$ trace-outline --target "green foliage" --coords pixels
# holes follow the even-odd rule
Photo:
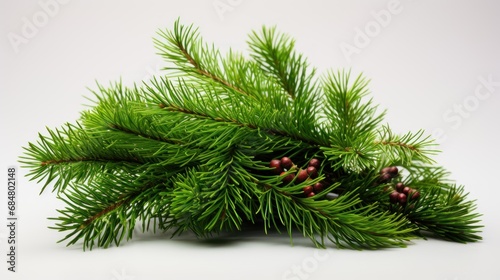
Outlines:
[[[143,230],[173,230],[173,236],[189,230],[201,238],[222,232],[242,230],[246,223],[263,223],[264,231],[285,229],[290,236],[297,230],[319,247],[326,247],[330,242],[338,247],[373,249],[406,245],[408,241],[429,231],[442,238],[460,242],[479,241],[479,222],[474,203],[467,200],[462,187],[457,187],[447,180],[446,172],[432,161],[434,143],[421,131],[398,135],[382,124],[384,115],[368,97],[368,81],[360,75],[352,79],[350,71],[330,71],[319,77],[302,54],[295,52],[293,39],[267,26],[249,36],[250,58],[231,50],[226,56],[202,40],[197,29],[176,21],[172,30],[160,31],[154,41],[160,55],[167,60],[166,74],[126,89],[119,82],[106,87],[99,84],[94,92],[95,102],[75,124],[67,124],[58,129],[48,129],[48,135],[39,135],[38,141],[27,145],[21,161],[30,171],[28,177],[43,183],[42,191],[49,185],[65,205],[53,228],[66,233],[68,245],[83,241],[83,248],[106,247],[132,237],[134,229],[141,222]],[[404,205],[389,203],[389,194],[399,180],[419,191],[421,195]],[[318,177],[301,182],[297,178],[286,184],[284,177],[306,167],[312,157],[322,162]],[[281,175],[273,174],[268,161],[284,156],[291,157],[296,165]],[[379,171],[388,165],[398,165],[401,171],[394,179],[382,180]],[[304,196],[303,188],[321,182],[326,186],[311,197]],[[325,199],[332,194],[338,195],[337,199]]]

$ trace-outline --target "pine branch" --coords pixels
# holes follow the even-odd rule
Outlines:
[[[237,95],[229,98],[222,98],[216,88],[209,86],[204,86],[202,89],[183,82],[176,86],[171,82],[163,77],[158,80],[153,78],[150,85],[145,86],[144,93],[151,98],[151,102],[161,104],[160,107],[168,111],[187,113],[193,116],[216,121],[221,124],[225,123],[229,125],[233,125],[246,127],[257,130],[256,132],[287,137],[292,141],[300,141],[316,146],[320,145],[320,139],[306,135],[299,131],[294,120],[293,113],[284,108],[280,110],[270,107],[266,102],[257,102],[252,99]]]
[[[331,146],[322,148],[326,156],[333,161],[333,166],[336,170],[341,167],[348,170],[360,171],[369,168],[373,168],[373,161],[374,163],[381,152],[375,146],[376,133],[378,126],[382,119],[384,113],[376,115],[376,106],[372,106],[372,100],[364,101],[363,97],[367,95],[367,82],[363,77],[359,76],[351,83],[350,78],[350,72],[339,71],[337,74],[330,73],[323,79],[323,86],[326,97],[325,111],[328,124]]]
[[[269,28],[263,27],[260,33],[254,32],[250,35],[248,43],[252,52],[251,56],[256,62],[267,76],[273,78],[276,82],[294,102],[290,105],[293,109],[293,113],[295,124],[301,133],[318,138],[326,142],[327,139],[316,126],[318,122],[321,105],[317,97],[319,92],[315,78],[315,74],[316,70],[309,67],[307,61],[302,54],[296,53],[294,49],[295,43],[288,35],[278,33],[275,27]]]
[[[386,161],[405,166],[407,165],[411,165],[410,161],[418,161],[426,163],[433,163],[434,161],[431,157],[439,151],[432,149],[436,145],[430,137],[431,136],[424,136],[424,131],[420,130],[415,133],[409,132],[401,136],[396,135],[390,130],[388,126],[383,126],[379,133],[379,139],[374,143],[380,146],[382,153],[386,158]]]
[[[275,28],[264,28],[249,37],[250,59],[232,50],[225,57],[215,48],[204,43],[196,29],[176,21],[172,31],[159,31],[155,44],[160,53],[169,63],[167,75],[127,88],[118,83],[106,87],[99,85],[94,93],[94,103],[75,124],[67,124],[58,129],[49,129],[47,136],[39,134],[37,143],[29,143],[20,161],[30,170],[28,177],[43,183],[42,191],[50,184],[67,207],[59,211],[55,229],[68,233],[64,239],[71,245],[83,240],[83,249],[119,245],[124,238],[131,239],[134,227],[141,221],[143,230],[174,230],[174,236],[190,230],[200,237],[208,237],[219,232],[243,230],[243,223],[263,220],[265,230],[285,228],[291,239],[294,230],[298,230],[318,247],[325,247],[328,240],[338,247],[373,249],[406,245],[409,240],[421,236],[421,231],[430,231],[443,238],[460,242],[479,241],[479,218],[474,201],[467,201],[462,187],[457,187],[448,181],[446,171],[432,160],[435,144],[421,131],[397,135],[381,124],[384,116],[368,97],[368,83],[361,75],[352,80],[349,71],[329,72],[319,80],[303,55],[294,51],[294,41],[287,35],[278,33]],[[403,183],[411,187],[399,202],[391,196]]]
[[[444,187],[426,188],[427,192],[417,201],[413,204],[408,205],[409,209],[405,209],[408,213],[407,215],[409,220],[420,228],[421,231],[428,231],[444,239],[462,243],[473,242],[483,239],[478,234],[482,226],[478,224],[479,220],[480,214],[475,213],[476,207],[473,201],[466,201],[467,195],[462,187],[451,185]],[[420,187],[416,183],[415,186]]]
[[[71,185],[59,197],[68,205],[65,209],[57,211],[62,215],[52,219],[59,222],[52,228],[62,232],[71,231],[60,242],[68,240],[68,246],[74,244],[83,238],[83,249],[92,249],[94,245],[105,248],[113,244],[119,245],[124,238],[131,239],[137,218],[147,221],[156,217],[162,212],[164,205],[159,195],[166,187],[160,182],[155,185],[150,183],[156,179],[150,173],[137,176],[130,173],[114,174],[103,176],[87,185]],[[162,175],[158,174],[156,180],[161,180]]]
[[[291,239],[294,226],[306,237],[310,238],[317,247],[325,247],[325,239],[329,240],[338,247],[346,247],[360,249],[370,249],[395,246],[404,247],[406,242],[411,238],[411,233],[414,229],[408,226],[407,222],[399,217],[377,211],[372,206],[359,208],[360,199],[347,195],[333,201],[323,200],[317,201],[311,198],[296,198],[292,196],[283,195],[282,191],[271,188],[261,196],[261,205],[267,205],[260,210],[266,223],[266,228],[270,228],[272,224],[278,231],[280,223],[285,226]],[[276,221],[275,216],[279,218],[279,225]]]
[[[272,123],[266,127],[273,127],[287,125],[284,129],[288,134],[298,138],[308,137],[307,141],[326,141],[325,136],[319,133],[315,126],[317,113],[319,106],[318,101],[314,98],[316,91],[313,80],[314,71],[308,73],[306,69],[307,64],[301,55],[296,55],[293,51],[293,43],[281,57],[292,56],[284,60],[280,61],[279,65],[268,66],[272,67],[291,69],[287,76],[286,80],[297,85],[293,92],[303,92],[297,95],[297,99],[292,103],[284,97],[282,93],[283,81],[269,79],[269,73],[261,61],[251,62],[231,51],[227,59],[223,59],[218,51],[206,45],[199,37],[198,31],[190,27],[179,26],[176,21],[173,31],[159,32],[164,41],[154,40],[161,55],[177,66],[173,69],[179,72],[188,74],[194,72],[201,75],[202,79],[192,80],[185,76],[181,76],[196,84],[204,81],[203,77],[215,82],[226,90],[233,91],[251,99],[242,103],[254,103],[246,108],[255,108],[262,107],[258,116],[265,115],[272,112],[288,122]],[[215,95],[221,99],[228,96],[227,92],[215,90]],[[276,51],[285,45],[280,43],[276,46],[269,44],[270,52]],[[265,40],[275,41],[272,37]],[[213,92],[214,88],[210,88],[209,92]],[[287,38],[283,34],[280,38]],[[204,89],[206,94],[206,83]],[[228,81],[238,81],[236,83]]]
[[[252,52],[251,57],[258,63],[262,70],[274,77],[286,93],[293,99],[306,99],[310,102],[314,102],[314,97],[316,90],[315,84],[313,79],[315,71],[314,69],[309,71],[307,62],[302,54],[297,54],[294,50],[295,42],[287,34],[278,34],[275,27],[269,28],[263,27],[260,33],[253,32],[250,36],[248,44]]]
[[[45,181],[41,191],[42,193],[48,185],[52,183],[54,191],[63,191],[68,184],[72,181],[83,184],[92,181],[96,174],[110,172],[117,170],[133,173],[135,169],[140,168],[141,162],[126,151],[122,150],[116,150],[112,151],[101,149],[104,143],[91,138],[82,129],[79,125],[75,126],[68,123],[65,127],[55,130],[48,129],[49,136],[44,136],[39,133],[39,140],[37,144],[30,143],[26,150],[25,155],[21,157],[21,162],[23,166],[31,169],[27,176],[31,177],[31,180]]]
[[[254,97],[255,92],[248,92],[239,87],[235,84],[231,83],[229,78],[224,75],[234,71],[225,71],[219,67],[219,63],[227,67],[231,67],[229,63],[223,60],[219,51],[206,45],[200,38],[198,30],[190,26],[186,27],[177,20],[174,24],[173,30],[159,31],[158,35],[164,40],[154,39],[155,45],[160,52],[159,54],[167,60],[173,62],[177,67],[169,69],[182,73],[196,73],[198,77],[207,79],[220,85],[227,89],[246,96]],[[240,60],[240,65],[244,64],[244,60]],[[235,58],[232,54],[230,57]]]

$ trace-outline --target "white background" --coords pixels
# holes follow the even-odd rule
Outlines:
[[[173,239],[166,235],[143,234],[122,246],[83,252],[78,245],[67,248],[57,242],[64,234],[46,228],[53,223],[45,218],[57,215],[55,210],[61,206],[52,193],[38,194],[41,186],[24,178],[25,169],[19,170],[18,207],[18,273],[9,273],[5,262],[7,227],[0,227],[0,279],[104,279],[108,280],[189,279],[435,279],[443,280],[500,279],[498,256],[500,229],[497,215],[499,192],[498,178],[500,99],[500,2],[496,1],[326,1],[201,0],[195,1],[114,1],[52,0],[28,1],[0,0],[0,60],[1,184],[6,186],[7,166],[16,165],[23,146],[37,138],[37,133],[77,119],[90,94],[86,87],[95,88],[95,80],[104,84],[121,79],[128,85],[158,73],[163,64],[153,48],[152,38],[158,28],[170,28],[179,16],[183,23],[198,25],[205,39],[226,50],[230,47],[246,52],[247,33],[264,25],[274,25],[296,38],[298,47],[320,71],[345,67],[370,78],[372,95],[376,103],[388,110],[387,121],[398,133],[422,128],[440,140],[442,153],[435,159],[451,171],[451,177],[467,188],[472,199],[476,199],[485,225],[482,242],[465,245],[436,240],[418,241],[406,248],[375,251],[358,251],[333,249],[317,250],[306,240],[298,238],[292,248],[286,235],[265,235],[258,231],[235,234],[215,242],[198,241],[189,236]],[[0,196],[2,221],[6,219],[6,192],[3,186]],[[349,54],[341,49],[348,45],[357,52]],[[480,80],[493,80],[488,89]]]

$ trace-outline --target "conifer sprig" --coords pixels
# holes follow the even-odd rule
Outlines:
[[[331,243],[341,248],[372,249],[406,245],[411,239],[422,236],[422,231],[430,231],[442,238],[459,242],[479,241],[479,214],[475,213],[475,203],[467,200],[463,188],[450,183],[444,170],[432,160],[435,144],[421,131],[398,135],[382,124],[384,115],[368,98],[368,81],[361,75],[352,78],[350,71],[330,71],[319,77],[303,55],[295,52],[293,38],[267,26],[249,36],[250,57],[231,50],[226,56],[202,40],[198,29],[176,21],[172,30],[160,31],[154,42],[159,54],[167,60],[166,74],[128,88],[118,83],[105,87],[99,84],[94,92],[95,104],[74,124],[67,124],[58,129],[48,129],[48,135],[40,134],[37,142],[28,144],[20,161],[30,170],[28,177],[43,183],[42,192],[49,184],[67,206],[59,212],[54,229],[68,233],[64,239],[70,245],[82,241],[83,248],[107,247],[131,238],[138,223],[142,223],[142,230],[172,230],[174,236],[190,230],[200,237],[209,237],[220,232],[243,230],[246,223],[262,223],[264,231],[285,229],[291,239],[296,229],[320,248]],[[283,171],[269,163],[287,157]]]

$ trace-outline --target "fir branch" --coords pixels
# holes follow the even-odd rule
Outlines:
[[[260,33],[252,32],[249,38],[248,44],[252,52],[251,56],[260,66],[265,72],[271,74],[281,86],[288,95],[293,99],[300,98],[306,95],[311,102],[316,99],[310,97],[314,96],[316,91],[315,84],[313,80],[315,69],[309,70],[307,62],[302,54],[297,54],[294,50],[295,42],[288,35],[280,34],[276,31],[276,27],[269,28],[263,27]]]
[[[106,248],[112,244],[119,245],[125,236],[128,239],[132,238],[137,218],[148,221],[157,217],[163,212],[165,205],[159,195],[165,188],[163,183],[153,183],[155,177],[159,179],[165,176],[158,173],[154,177],[149,170],[148,176],[142,175],[137,176],[133,173],[126,173],[102,176],[88,185],[71,185],[59,196],[67,205],[65,209],[59,210],[60,216],[52,219],[59,222],[52,228],[62,232],[71,231],[60,242],[68,240],[68,246],[74,244],[83,238],[83,249],[92,249],[95,245]]]
[[[439,151],[433,149],[436,145],[430,136],[424,136],[424,131],[420,130],[415,133],[409,132],[401,136],[394,134],[388,126],[383,126],[379,132],[379,140],[375,141],[375,144],[379,146],[382,152],[383,158],[381,160],[404,166],[411,165],[410,162],[415,161],[426,163],[432,163],[435,161],[430,157],[434,155]]]
[[[259,115],[266,114],[270,112],[281,115],[283,119],[289,119],[286,123],[287,127],[285,130],[296,137],[303,137],[310,134],[309,140],[326,141],[325,137],[316,129],[317,113],[319,104],[315,96],[316,91],[313,80],[314,70],[309,73],[306,68],[307,64],[302,56],[292,53],[293,45],[287,50],[292,57],[275,66],[279,68],[290,68],[288,83],[296,83],[297,87],[294,92],[302,92],[292,104],[281,96],[280,88],[284,85],[277,80],[269,79],[268,73],[261,71],[257,64],[247,61],[231,51],[227,59],[223,59],[218,51],[212,50],[199,39],[198,32],[190,27],[179,26],[176,22],[174,26],[174,31],[159,32],[164,41],[156,40],[157,49],[161,50],[160,54],[177,65],[176,70],[185,73],[191,73],[194,65],[195,72],[211,79],[222,85],[227,89],[232,90],[252,99],[243,103],[254,102],[246,108],[256,108],[256,105],[271,105],[272,107],[263,107]],[[277,49],[283,47],[285,43],[280,42],[275,46],[271,45],[270,48]],[[274,123],[269,126],[283,125],[280,123]],[[226,95],[225,93],[216,91],[218,95]],[[238,86],[228,81],[237,81]],[[287,40],[282,35],[281,40]],[[263,102],[266,98],[270,102]],[[221,63],[213,63],[214,60]],[[285,110],[288,106],[291,110]],[[184,78],[189,79],[189,75]]]
[[[412,164],[405,167],[408,172],[407,176],[404,179],[404,183],[407,185],[417,185],[421,188],[434,188],[437,186],[441,188],[448,189],[452,182],[449,177],[450,173],[444,168],[440,166],[433,165],[416,161],[413,161]]]
[[[323,80],[323,88],[325,92],[326,102],[325,110],[326,116],[330,123],[331,129],[335,132],[340,133],[339,139],[334,139],[340,142],[342,137],[354,138],[373,133],[382,120],[385,113],[376,114],[377,106],[373,105],[371,99],[364,101],[363,98],[369,93],[367,88],[368,82],[360,74],[351,84],[350,72],[338,71],[337,73],[329,72]]]
[[[336,246],[341,248],[346,247],[360,249],[371,249],[396,246],[404,247],[406,242],[411,238],[411,233],[414,229],[408,226],[406,221],[397,216],[393,216],[387,213],[377,212],[373,206],[358,208],[360,200],[354,196],[342,196],[333,201],[323,200],[317,200],[310,198],[296,198],[284,195],[278,190],[271,188],[261,196],[261,213],[268,229],[273,225],[278,231],[280,224],[285,226],[291,239],[294,226],[305,236],[309,238],[318,247],[325,247],[325,239],[329,240]],[[275,216],[279,219],[279,225],[277,222]]]
[[[233,147],[225,154],[214,157],[196,170],[190,170],[187,175],[179,175],[175,181],[175,189],[170,193],[165,193],[172,201],[170,216],[178,228],[174,234],[180,233],[188,229],[200,236],[205,236],[225,230],[240,230],[244,220],[253,221],[253,215],[256,207],[254,202],[256,189],[255,178],[245,169],[255,167],[253,161],[237,147]],[[219,166],[214,165],[221,161],[225,163]]]
[[[476,207],[473,201],[466,200],[468,195],[464,191],[462,186],[449,185],[445,187],[426,188],[427,191],[408,209],[408,219],[422,230],[431,232],[443,239],[464,243],[469,242],[473,242],[483,239],[478,234],[483,226],[479,224],[480,214],[475,213]]]
[[[124,200],[121,200],[108,206],[99,212],[87,218],[82,224],[79,228],[81,230],[88,226],[96,220],[107,214],[111,212],[117,208],[129,202],[127,198],[127,200],[123,199]]]
[[[32,180],[45,181],[42,191],[51,183],[66,207],[59,212],[55,229],[70,233],[64,238],[70,245],[83,240],[83,248],[106,247],[130,238],[138,221],[142,222],[143,229],[175,230],[174,235],[190,230],[200,237],[207,237],[218,232],[241,230],[244,222],[255,223],[259,214],[263,220],[265,229],[285,227],[291,239],[294,229],[298,230],[318,247],[325,247],[327,239],[337,246],[360,249],[405,246],[408,240],[419,236],[419,231],[431,231],[442,238],[463,242],[479,240],[479,218],[474,201],[467,201],[463,189],[448,182],[446,171],[432,161],[434,143],[420,131],[396,136],[388,126],[380,126],[383,116],[366,96],[368,83],[361,75],[352,80],[348,71],[330,72],[317,83],[314,68],[310,68],[305,57],[294,50],[294,42],[289,36],[278,33],[275,28],[262,28],[261,33],[253,32],[248,42],[252,53],[249,59],[234,51],[225,56],[202,41],[197,29],[175,22],[173,31],[160,31],[155,44],[161,55],[174,65],[165,77],[156,77],[140,86],[124,87],[119,82],[106,88],[98,84],[93,107],[82,113],[79,122],[48,131],[48,136],[40,135],[37,143],[29,143],[21,159]],[[398,180],[420,191],[422,195],[409,198],[406,203],[391,204],[388,195]],[[322,166],[307,172],[307,179],[285,179],[310,165],[312,157],[320,161]],[[293,165],[282,170],[269,167],[269,161],[286,156],[295,158]],[[388,164],[400,166],[401,172],[382,179],[379,171]],[[312,198],[305,198],[306,188],[321,182]],[[332,201],[325,198],[334,191],[339,196]]]
[[[167,79],[162,77],[159,79],[153,79],[150,84],[145,84],[144,93],[150,98],[152,103],[159,104],[166,110],[183,112],[192,116],[211,119],[223,124],[242,126],[254,129],[259,133],[269,133],[275,135],[280,135],[291,139],[308,143],[315,146],[320,145],[321,139],[309,134],[303,134],[298,128],[293,120],[293,113],[284,108],[280,110],[269,107],[265,102],[255,102],[254,100],[241,96],[231,96],[231,98],[225,99],[211,86],[205,86],[201,88],[182,82],[177,86]]]
[[[324,139],[324,135],[316,128],[319,118],[319,113],[321,106],[318,98],[319,92],[315,78],[316,69],[310,68],[306,60],[302,54],[295,52],[295,42],[288,35],[278,33],[275,27],[269,28],[263,27],[260,33],[255,32],[251,33],[248,43],[252,52],[251,56],[265,73],[274,79],[292,99],[293,115],[295,124],[301,133],[314,136],[315,138]]]
[[[368,82],[360,75],[351,84],[350,77],[350,72],[339,71],[336,74],[331,72],[323,79],[323,88],[325,92],[326,99],[325,110],[326,118],[329,123],[328,127],[331,145],[323,148],[324,152],[327,157],[334,162],[332,166],[336,169],[342,167],[348,170],[358,171],[373,167],[373,163],[381,152],[374,145],[377,128],[385,113],[376,114],[376,106],[372,105],[372,101],[370,100],[363,102],[362,98],[367,95],[368,91],[366,87]]]
[[[154,39],[155,45],[160,52],[159,54],[169,61],[174,62],[178,68],[172,69],[185,73],[194,72],[201,76],[221,85],[228,89],[243,95],[250,96],[254,96],[248,92],[229,82],[229,79],[224,79],[224,73],[219,69],[218,64],[213,64],[213,61],[218,62],[222,60],[221,56],[218,50],[211,48],[201,40],[197,28],[195,29],[192,25],[187,27],[183,25],[177,20],[174,24],[173,30],[159,31],[158,35],[164,40]]]
[[[108,151],[110,150],[101,149],[104,143],[98,140],[94,139],[84,132],[79,124],[75,125],[68,124],[60,129],[52,130],[48,129],[49,136],[44,136],[40,134],[37,144],[30,143],[20,161],[24,166],[33,169],[27,175],[32,180],[45,181],[41,191],[42,193],[49,184],[53,183],[53,191],[63,191],[68,184],[72,181],[80,183],[86,183],[90,181],[100,172],[111,172],[114,170],[123,170],[127,172],[135,172],[134,169],[141,168],[142,163],[136,157],[123,150]]]

